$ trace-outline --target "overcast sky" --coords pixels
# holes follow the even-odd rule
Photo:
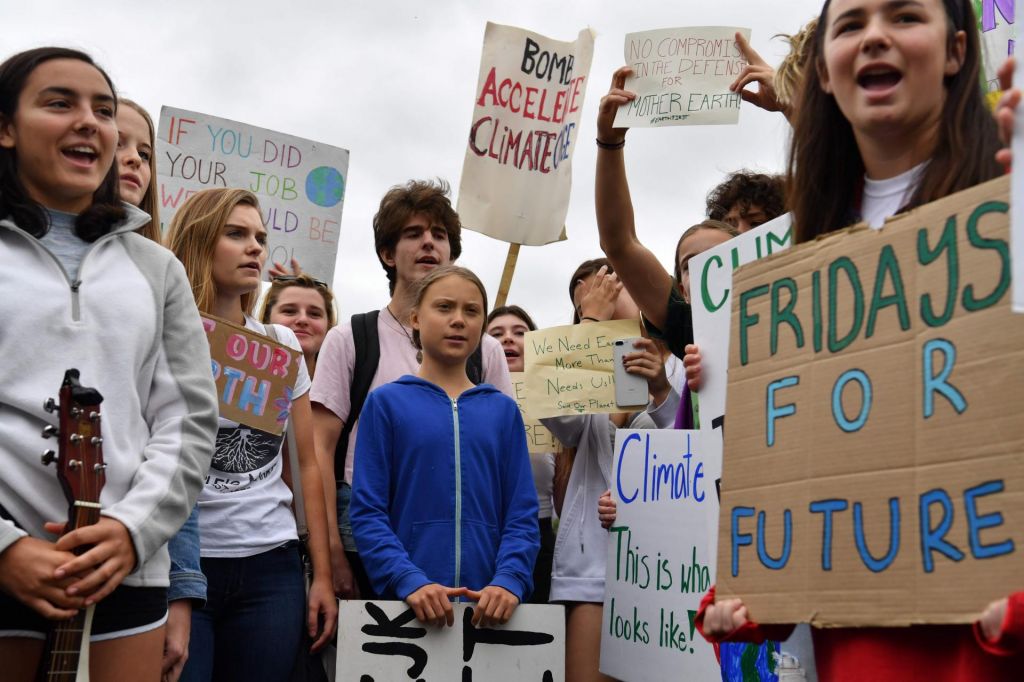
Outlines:
[[[535,0],[456,2],[340,1],[178,0],[164,3],[48,0],[37,2],[3,2],[3,55],[46,44],[73,46],[90,52],[109,72],[121,94],[137,100],[157,118],[164,104],[220,116],[346,148],[351,155],[334,284],[343,316],[383,306],[388,299],[386,278],[373,252],[371,219],[385,190],[411,178],[446,177],[457,193],[472,110],[486,21],[523,27],[559,40],[571,40],[587,25],[596,31],[595,50],[573,164],[573,191],[566,223],[569,240],[542,247],[522,247],[509,299],[530,311],[541,326],[567,323],[572,313],[567,294],[568,279],[579,262],[599,255],[593,200],[596,110],[614,69],[623,63],[624,34],[635,31],[679,26],[728,25],[751,27],[753,45],[770,63],[778,64],[787,48],[774,34],[795,32],[821,9],[818,0],[750,1],[583,0],[556,2]],[[743,105],[738,126],[684,127],[633,130],[628,136],[626,158],[640,237],[670,269],[675,242],[683,229],[704,218],[704,195],[730,171],[743,167],[770,172],[782,171],[789,129],[782,117]],[[461,263],[479,273],[493,299],[509,245],[466,230]]]

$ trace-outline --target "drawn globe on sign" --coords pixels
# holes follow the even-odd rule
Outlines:
[[[344,195],[344,179],[342,175],[337,169],[327,166],[321,166],[310,171],[306,178],[305,189],[307,197],[312,203],[324,207],[333,207],[341,201]]]

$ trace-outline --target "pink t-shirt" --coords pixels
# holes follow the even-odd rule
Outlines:
[[[319,403],[346,423],[350,410],[350,389],[354,371],[355,351],[351,323],[347,321],[329,331],[318,355],[316,369],[310,394],[311,402]],[[399,324],[385,309],[378,316],[378,332],[380,343],[380,361],[370,389],[395,380],[404,375],[414,375],[418,372],[417,351],[411,340],[412,329]],[[494,386],[503,393],[514,398],[507,362],[499,342],[485,333],[482,340],[483,381]],[[358,425],[358,419],[349,438],[345,464],[344,481],[352,483],[353,461]]]

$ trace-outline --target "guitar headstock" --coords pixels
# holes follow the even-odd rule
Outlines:
[[[56,461],[58,477],[69,505],[84,503],[88,505],[98,505],[100,495],[105,479],[100,422],[100,404],[103,399],[98,390],[81,386],[78,369],[68,369],[60,388],[58,401],[49,398],[44,404],[45,411],[58,413],[58,428],[48,425],[41,431],[44,438],[56,437],[59,444],[59,454],[50,449],[41,455],[44,466]]]

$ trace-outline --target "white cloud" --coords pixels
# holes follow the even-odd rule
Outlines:
[[[5,5],[3,53],[49,44],[73,45],[91,53],[110,73],[120,91],[158,115],[163,104],[205,112],[350,149],[350,174],[340,238],[335,283],[343,315],[379,307],[387,301],[387,282],[373,252],[371,219],[386,188],[412,178],[445,177],[457,191],[486,20],[515,25],[567,41],[588,24],[598,35],[574,164],[574,189],[567,220],[568,242],[522,249],[508,301],[525,306],[543,326],[564,323],[572,312],[567,296],[568,278],[580,261],[599,255],[593,204],[595,111],[613,70],[622,63],[623,35],[633,31],[685,25],[735,25],[753,28],[752,43],[770,63],[780,61],[786,46],[771,35],[794,32],[821,9],[819,1],[800,0],[766,3],[732,0],[708,3],[655,0],[546,2],[541,0],[398,2],[394,0],[328,2],[181,1],[168,3],[51,0]],[[743,106],[739,125],[637,130],[628,136],[626,155],[639,236],[669,267],[678,234],[704,216],[704,195],[728,172],[742,167],[782,171],[788,128],[781,116]],[[466,231],[461,263],[478,272],[494,296],[508,245]]]

